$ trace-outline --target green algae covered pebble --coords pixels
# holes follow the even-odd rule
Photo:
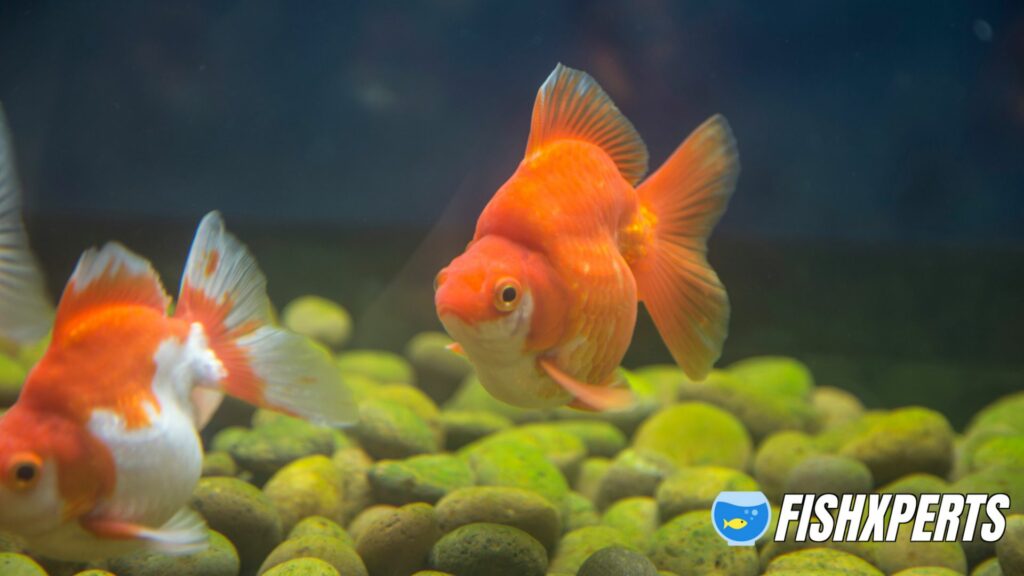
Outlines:
[[[160,552],[144,550],[110,560],[108,569],[119,576],[164,576],[170,574],[201,574],[205,576],[237,576],[240,570],[240,562],[235,548],[227,538],[211,529],[209,547],[205,550],[195,554],[183,556],[170,556]],[[6,572],[0,571],[0,574],[7,576]]]
[[[1024,468],[1024,434],[1015,436],[995,437],[987,440],[975,448],[970,458],[971,470],[977,470],[997,466],[1009,466]]]
[[[99,569],[89,569],[79,572],[75,573],[74,576],[117,576],[110,572],[105,570]]]
[[[1024,390],[1001,398],[983,409],[974,416],[965,431],[965,435],[969,437],[986,433],[993,433],[1003,435],[1009,435],[1024,434],[1024,420],[1020,416],[1024,411]]]
[[[491,412],[475,410],[466,411],[458,410],[445,410],[440,413],[440,421],[445,431],[445,448],[452,451],[457,450],[477,440],[502,431],[510,429],[513,425],[512,421],[505,417]]]
[[[852,494],[869,492],[874,485],[870,470],[860,461],[844,456],[822,454],[807,457],[793,467],[784,483],[784,491],[788,493],[839,494]]]
[[[956,571],[961,574],[966,574],[968,564],[964,549],[959,542],[910,542],[912,524],[905,524],[899,528],[895,542],[878,543],[875,547],[874,561],[877,567],[887,574],[891,574],[909,568],[924,566],[945,567]]]
[[[448,348],[454,341],[442,332],[424,332],[414,336],[405,346],[404,353],[414,368],[418,386],[434,398],[448,398],[471,371],[472,367],[467,358],[454,352]]]
[[[368,474],[373,462],[363,450],[358,448],[348,448],[336,452],[331,459],[332,463],[341,474],[344,498],[341,508],[343,520],[339,523],[346,525],[360,512],[372,504],[373,496]]]
[[[264,573],[267,576],[342,576],[335,567],[323,560],[318,558],[298,558],[278,564]]]
[[[710,511],[702,510],[685,513],[664,524],[653,536],[649,556],[659,569],[687,575],[724,574],[731,576],[753,576],[758,574],[760,566],[758,557],[753,547],[731,547],[715,531],[710,520]]]
[[[734,416],[717,407],[698,402],[688,402],[665,408],[658,412],[640,426],[633,440],[633,448],[639,451],[648,451],[663,455],[678,466],[715,465],[745,470],[751,455],[751,440],[747,432]]]
[[[12,405],[18,397],[22,385],[27,374],[26,368],[20,364],[14,359],[0,353],[0,407]]]
[[[280,513],[282,531],[289,532],[299,520],[308,516],[318,515],[327,517],[339,523],[344,521],[345,488],[340,470],[326,456],[312,456],[295,461],[282,469],[269,480],[262,490]]]
[[[544,423],[526,425],[500,433],[490,438],[481,441],[481,445],[490,442],[500,442],[510,439],[521,440],[540,449],[547,459],[558,467],[565,478],[574,478],[580,465],[587,454],[587,449],[582,440],[569,432],[553,425]]]
[[[352,334],[352,319],[347,310],[338,304],[321,297],[309,295],[297,298],[286,305],[282,312],[282,324],[290,330],[318,341],[334,349],[339,349],[347,343]]]
[[[682,513],[694,510],[709,509],[720,492],[727,491],[759,491],[757,483],[749,476],[736,470],[714,466],[696,466],[683,468],[660,484],[655,495],[662,519],[669,520]]]
[[[441,530],[446,533],[465,525],[476,523],[503,524],[515,527],[529,534],[548,550],[552,550],[563,530],[558,509],[549,501],[536,493],[520,488],[496,486],[480,486],[455,490],[437,502],[436,511]]]
[[[472,470],[464,460],[449,454],[416,456],[402,461],[384,460],[373,465],[368,473],[377,503],[399,505],[415,502],[434,503],[453,490],[474,485],[475,478]]]
[[[563,516],[563,531],[567,532],[588,526],[593,526],[600,523],[600,518],[596,509],[591,501],[582,495],[576,492],[570,492],[568,496],[566,510]]]
[[[917,473],[904,476],[878,488],[876,492],[884,494],[886,493],[895,494],[905,493],[918,495],[925,494],[941,494],[949,491],[949,483],[943,479],[930,474]]]
[[[992,557],[978,564],[971,573],[971,576],[1005,576],[1005,575],[1000,566],[998,558]]]
[[[302,458],[314,455],[330,456],[336,448],[335,438],[329,429],[317,426],[301,420],[292,418],[276,418],[242,434],[225,448],[239,466],[255,475],[258,483],[266,479],[285,466]]]
[[[860,460],[870,469],[876,482],[886,483],[909,473],[921,472],[944,476],[950,471],[953,458],[953,431],[949,423],[942,414],[926,408],[910,407],[883,413],[866,415],[859,429],[839,447],[839,454]]]
[[[566,534],[559,544],[550,566],[550,572],[564,572],[570,574],[576,574],[582,564],[593,554],[599,550],[612,546],[618,546],[629,547],[628,538],[617,530],[611,527],[598,525],[580,528]]]
[[[883,576],[883,573],[866,561],[854,555],[837,550],[826,548],[810,548],[781,555],[772,560],[767,567],[766,574],[841,574],[845,576]]]
[[[521,438],[512,437],[500,438],[495,437],[482,440],[467,446],[460,452],[460,456],[465,458],[475,473],[478,486],[509,486],[522,488],[536,492],[547,499],[561,511],[565,511],[569,489],[567,482],[557,467],[547,459],[543,451],[534,444]]]
[[[601,517],[601,524],[618,530],[627,540],[629,544],[639,550],[646,550],[651,537],[660,525],[660,519],[658,505],[654,499],[649,497],[631,497],[617,502],[608,508]]]
[[[792,469],[804,459],[820,452],[812,438],[803,432],[793,431],[782,431],[768,437],[760,444],[754,458],[753,465],[754,476],[763,491],[769,499],[776,502],[780,501],[785,489],[785,483]]]
[[[208,449],[211,452],[225,452],[230,453],[230,450],[239,443],[250,432],[249,428],[242,426],[229,426],[216,433],[213,438]]]
[[[228,452],[209,452],[204,455],[202,467],[202,477],[232,477],[238,475],[238,468],[236,463]]]
[[[352,431],[362,447],[373,457],[379,459],[399,459],[420,454],[435,453],[441,448],[436,432],[428,422],[409,408],[392,402],[380,400],[368,400],[360,405],[360,421]]]
[[[597,488],[595,504],[600,510],[621,499],[633,496],[653,496],[657,488],[663,480],[676,472],[678,468],[666,456],[655,453],[641,453],[629,448],[619,453],[602,477]]]
[[[339,539],[350,547],[354,547],[354,542],[349,534],[342,526],[328,518],[321,516],[309,516],[299,521],[288,534],[288,539],[296,539],[305,536],[326,536]]]
[[[1006,517],[1006,525],[1004,535],[996,544],[996,553],[1000,566],[1005,574],[1024,574],[1024,515],[1017,514]]]
[[[625,547],[611,546],[600,550],[591,555],[580,567],[577,576],[658,576],[658,572],[654,564],[645,556],[639,552]]]
[[[435,545],[430,555],[430,565],[439,570],[462,576],[543,576],[547,570],[548,558],[543,546],[528,534],[512,526],[484,523],[475,523],[460,527],[446,535]]]
[[[599,457],[589,458],[584,460],[577,475],[572,484],[574,489],[582,494],[589,499],[596,500],[599,487],[604,477],[611,465],[611,460]]]
[[[929,567],[921,567],[909,568],[895,573],[891,576],[960,576],[964,573],[948,568],[942,567],[927,566]]]
[[[390,352],[371,350],[353,350],[340,353],[336,359],[337,365],[343,376],[351,374],[368,377],[381,384],[403,384],[412,385],[416,383],[413,368],[402,356]]]
[[[860,418],[864,412],[864,406],[857,397],[845,390],[829,386],[818,386],[811,392],[811,400],[816,416],[815,429],[820,431],[837,429],[846,426]]]
[[[243,571],[258,567],[273,548],[279,544],[283,535],[280,517],[271,500],[257,488],[241,480],[223,477],[201,479],[193,494],[191,506],[204,517],[210,527],[226,536],[236,547]]]
[[[950,486],[950,492],[964,494],[978,493],[997,494],[1007,494],[1010,499],[1010,508],[1001,512],[1007,517],[1016,514],[1024,514],[1024,468],[998,466],[994,466],[977,471],[959,479]],[[983,507],[978,516],[973,539],[969,541],[963,541],[963,546],[971,565],[996,554],[993,543],[984,542],[979,533],[982,525],[988,522],[987,510]]]
[[[612,457],[625,448],[628,442],[622,431],[610,423],[597,420],[563,420],[552,422],[550,426],[569,433],[582,441],[588,456],[595,457]]]
[[[413,503],[399,508],[381,506],[368,510],[352,523],[352,534],[356,542],[356,550],[365,563],[371,576],[393,574],[408,574],[426,566],[428,554],[441,535],[436,512],[432,506],[422,503]]]
[[[0,553],[0,573],[4,576],[47,576],[47,572],[32,559],[30,557],[20,554],[8,552]]]
[[[315,558],[321,560],[334,568],[340,574],[344,576],[368,576],[368,572],[363,562],[353,549],[341,540],[327,536],[310,535],[286,540],[274,549],[265,560],[259,570],[258,575],[268,574],[274,568],[291,561],[304,558]]]

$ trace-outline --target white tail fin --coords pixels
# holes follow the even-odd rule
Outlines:
[[[0,107],[0,337],[23,343],[40,339],[50,329],[54,314],[52,305],[46,292],[43,277],[29,248],[27,236],[21,218],[21,194],[14,163],[13,150],[3,111]]]
[[[225,230],[220,214],[214,212],[207,215],[200,224],[187,262],[175,315],[202,325],[209,339],[211,348],[227,371],[227,377],[217,385],[218,389],[257,406],[267,407],[329,425],[346,425],[355,421],[358,411],[328,352],[310,340],[273,325],[270,303],[265,291],[265,279],[247,249]],[[209,405],[197,407],[199,413],[212,413]]]

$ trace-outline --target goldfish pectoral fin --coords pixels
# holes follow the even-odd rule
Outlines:
[[[172,517],[169,521],[159,528],[152,528],[121,520],[100,517],[86,518],[81,521],[82,527],[97,537],[118,540],[135,540],[143,542],[151,549],[170,555],[182,555],[193,554],[205,550],[208,545],[209,535],[206,524],[201,516],[188,508],[183,508]]]
[[[561,370],[550,360],[541,360],[540,365],[553,380],[574,397],[569,406],[590,411],[600,411],[624,409],[632,405],[634,401],[632,393],[627,389],[616,387],[596,386],[581,382],[570,376]]]
[[[447,345],[446,349],[458,355],[465,357],[466,353],[463,347],[458,342],[454,342]]]
[[[526,155],[530,156],[550,142],[563,139],[581,140],[598,146],[610,156],[625,179],[635,186],[647,171],[648,153],[646,146],[633,126],[621,113],[609,97],[591,76],[584,72],[558,64],[538,91],[533,111]]]
[[[655,222],[655,239],[645,257],[633,265],[639,299],[644,302],[659,332],[675,360],[691,379],[703,380],[719,356],[727,333],[730,308],[725,288],[706,259],[706,239],[725,210],[738,176],[739,164],[734,138],[724,117],[716,115],[697,128],[661,167],[636,189],[641,205],[653,214]]]
[[[197,387],[192,390],[191,397],[193,406],[195,423],[197,430],[202,430],[205,426],[212,418],[223,401],[224,394],[217,389]]]
[[[257,406],[273,409],[328,425],[339,426],[353,423],[358,418],[358,410],[329,353],[321,346],[307,338],[280,328],[274,322],[271,304],[265,290],[266,281],[255,260],[242,243],[226,230],[222,219],[217,212],[210,212],[200,223],[187,261],[175,316],[201,325],[209,340],[208,345],[221,365],[202,385],[231,395]],[[215,407],[215,397],[209,396],[202,400],[210,404],[194,406],[198,419],[208,416]]]

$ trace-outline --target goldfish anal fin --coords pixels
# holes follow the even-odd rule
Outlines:
[[[538,91],[533,111],[530,134],[525,155],[530,156],[548,143],[562,139],[575,139],[595,144],[608,153],[625,179],[635,186],[647,171],[648,155],[646,147],[638,133],[593,78],[586,73],[558,64]]]
[[[627,389],[616,387],[592,385],[580,382],[557,367],[552,360],[543,359],[538,362],[543,370],[558,384],[572,395],[574,399],[569,405],[583,410],[594,411],[616,410],[626,408],[633,404],[633,397],[631,392]]]
[[[66,287],[57,310],[53,336],[58,339],[74,319],[84,312],[107,305],[133,305],[149,307],[162,313],[166,312],[170,301],[155,271],[147,260],[135,254],[119,243],[111,242],[98,249],[92,248],[83,253]]]
[[[209,537],[205,522],[197,513],[184,507],[176,513],[169,521],[159,528],[152,528],[114,518],[94,517],[83,518],[80,522],[83,528],[99,538],[115,540],[136,540],[146,543],[148,548],[170,555],[186,555],[201,552],[207,548]]]
[[[734,138],[724,117],[716,115],[697,128],[661,167],[637,189],[642,207],[652,213],[655,228],[652,242],[643,258],[631,264],[636,278],[639,298],[647,307],[658,330],[675,360],[691,379],[702,380],[720,355],[727,333],[730,308],[725,288],[706,259],[706,239],[724,211],[735,186],[740,168]]]
[[[204,217],[199,227],[187,262],[175,315],[188,321],[201,324],[209,340],[209,346],[226,371],[222,381],[202,383],[209,387],[232,395],[253,404],[332,425],[349,424],[356,419],[357,409],[328,352],[308,339],[284,330],[274,324],[264,276],[246,247],[225,230],[220,214],[213,212]],[[200,428],[217,407],[218,399],[214,394],[193,395]]]
[[[7,338],[22,343],[30,342],[42,338],[51,327],[54,313],[51,302],[46,292],[43,276],[30,249],[21,216],[21,195],[13,155],[13,149],[2,107],[0,110],[0,338]]]

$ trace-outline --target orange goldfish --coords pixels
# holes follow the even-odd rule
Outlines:
[[[703,379],[719,356],[727,331],[729,304],[726,290],[706,260],[706,239],[725,209],[740,171],[735,143],[726,120],[717,114],[699,126],[656,172],[642,182],[648,163],[647,148],[633,127],[589,74],[558,65],[537,93],[524,159],[483,210],[468,248],[439,273],[435,281],[435,307],[443,325],[475,367],[481,384],[496,398],[520,407],[541,408],[564,405],[593,410],[615,409],[631,404],[631,392],[619,385],[616,371],[632,339],[639,301],[644,303],[672,356],[690,378]]]
[[[16,404],[0,418],[0,530],[24,537],[31,551],[60,560],[87,560],[111,557],[143,547],[177,555],[204,549],[208,533],[201,518],[185,507],[200,477],[203,450],[196,430],[224,392],[252,403],[329,424],[353,422],[357,411],[326,351],[273,325],[263,276],[247,249],[225,230],[219,214],[210,213],[201,221],[187,262],[174,315],[167,314],[170,301],[150,263],[115,242],[83,253],[58,305],[51,343],[42,358],[29,374]]]
[[[20,208],[21,200],[20,188],[14,165],[13,150],[2,107],[0,107],[0,343],[4,340],[20,343],[35,341],[43,337],[50,328],[53,316],[52,306],[45,293],[43,277],[28,246],[28,240],[21,218]]]

